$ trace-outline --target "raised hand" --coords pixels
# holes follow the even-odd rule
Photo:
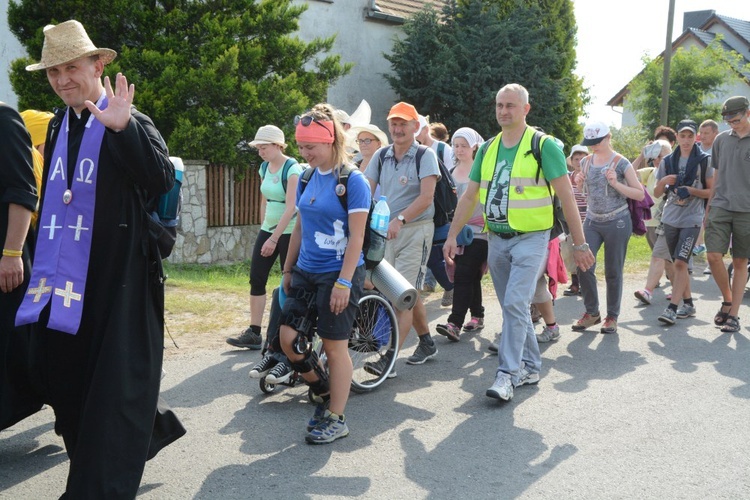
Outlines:
[[[106,109],[102,111],[97,108],[95,103],[89,100],[85,101],[85,105],[94,116],[97,119],[106,127],[116,132],[124,130],[127,126],[131,117],[130,110],[133,101],[134,93],[134,84],[128,85],[127,79],[122,73],[117,73],[115,87],[113,92],[109,77],[105,77],[104,82],[105,90],[108,101],[108,105]]]

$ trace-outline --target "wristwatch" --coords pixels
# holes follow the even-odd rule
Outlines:
[[[579,251],[584,252],[589,250],[589,248],[590,248],[588,243],[584,242],[583,244],[579,245],[575,245],[572,247],[574,251]]]
[[[403,226],[406,222],[405,217],[402,215],[398,215],[397,218],[402,224]]]

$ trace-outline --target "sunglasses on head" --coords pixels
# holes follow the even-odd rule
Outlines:
[[[326,126],[319,122],[319,120],[310,115],[298,115],[294,117],[294,126],[301,124],[306,127],[310,126],[313,122],[324,128],[329,134],[329,135],[333,136],[330,130]]]

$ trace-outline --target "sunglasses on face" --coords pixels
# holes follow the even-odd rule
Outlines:
[[[355,140],[356,143],[362,145],[362,144],[367,145],[368,145],[377,140],[378,139],[374,139],[366,138],[364,139],[359,139]]]
[[[321,123],[317,119],[310,115],[298,115],[294,117],[294,125],[296,126],[300,124],[303,126],[308,127],[314,122],[328,131],[329,135],[333,135],[330,130],[326,126]]]

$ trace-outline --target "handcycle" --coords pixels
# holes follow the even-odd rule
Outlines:
[[[377,290],[365,290],[358,303],[358,308],[348,341],[348,348],[353,367],[351,387],[354,392],[361,393],[372,391],[384,382],[393,368],[398,353],[399,337],[398,324],[392,304]],[[307,305],[307,313],[300,323],[298,330],[300,334],[295,345],[295,351],[299,353],[313,352],[320,361],[321,369],[327,370],[327,364],[322,342],[317,335],[315,322],[316,312],[316,297],[314,293],[300,290]],[[299,372],[293,372],[287,381],[275,384],[268,382],[265,375],[259,379],[259,385],[262,392],[266,394],[274,393],[278,385],[292,387],[305,382]],[[385,368],[380,374],[375,375],[365,370],[365,365],[378,362],[382,359],[386,359]],[[320,402],[312,390],[308,388],[308,399],[312,402]]]

